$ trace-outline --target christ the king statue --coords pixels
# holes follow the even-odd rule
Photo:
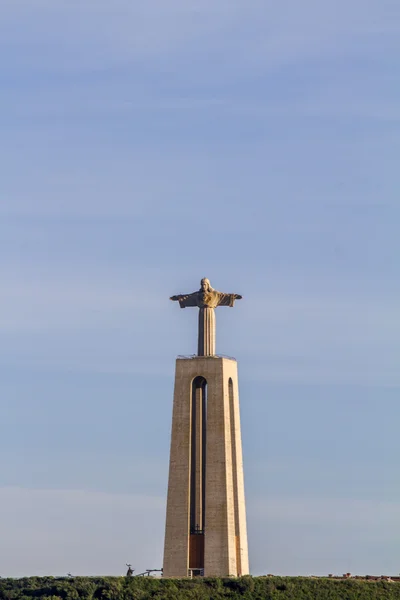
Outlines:
[[[243,297],[238,294],[220,292],[211,287],[210,282],[206,277],[201,280],[201,286],[199,290],[190,294],[176,295],[169,298],[173,301],[178,301],[181,308],[192,307],[199,307],[199,313],[198,350],[198,356],[215,356],[215,314],[214,309],[219,306],[228,306],[233,307],[235,300],[239,300]]]

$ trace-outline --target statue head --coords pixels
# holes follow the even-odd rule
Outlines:
[[[208,278],[202,278],[201,281],[201,291],[205,292],[210,291],[214,290],[213,289],[210,284],[210,282]]]

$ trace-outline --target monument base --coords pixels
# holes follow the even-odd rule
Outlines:
[[[238,576],[248,574],[249,570],[239,405],[237,366],[236,360],[219,356],[205,357],[196,356],[191,358],[177,358],[176,366],[167,507],[163,573],[163,577],[186,577],[191,575],[218,576]]]

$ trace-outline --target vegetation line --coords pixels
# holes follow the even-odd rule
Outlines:
[[[184,600],[212,600],[233,599],[260,600],[351,600],[355,599],[370,600],[400,600],[400,583],[386,580],[373,580],[268,576],[264,577],[244,576],[240,578],[163,579],[151,577],[33,577],[16,579],[0,578],[0,600],[31,600],[35,599],[56,600]]]

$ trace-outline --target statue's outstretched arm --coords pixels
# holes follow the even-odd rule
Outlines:
[[[242,299],[242,296],[238,294],[220,293],[219,301],[218,302],[218,306],[228,306],[232,307],[234,305],[234,301],[237,300]]]
[[[191,293],[193,294],[181,295],[177,295],[170,297],[170,300],[179,302],[181,308],[189,307],[193,307],[197,306],[197,293]]]

